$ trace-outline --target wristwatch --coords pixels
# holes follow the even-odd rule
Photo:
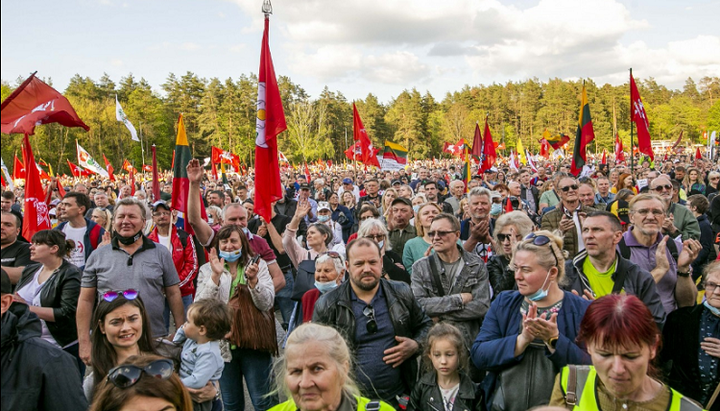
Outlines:
[[[554,349],[555,349],[559,338],[559,336],[558,336],[550,338],[548,341],[545,342],[545,343],[549,348]]]
[[[685,277],[685,278],[690,276],[692,270],[688,270],[688,272],[683,272],[677,271],[677,275],[680,277]]]

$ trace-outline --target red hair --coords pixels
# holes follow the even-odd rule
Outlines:
[[[577,342],[600,344],[605,347],[620,347],[627,348],[646,345],[659,349],[660,341],[660,332],[650,311],[640,299],[632,295],[609,294],[594,301],[588,308],[581,322]]]

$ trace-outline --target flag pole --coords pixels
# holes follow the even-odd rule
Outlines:
[[[633,136],[634,132],[634,125],[632,120],[633,116],[632,98],[631,97],[630,108],[630,123],[631,127],[630,140],[631,145],[630,158],[631,173],[635,172],[634,171],[634,144],[633,140],[634,140]],[[630,75],[631,79],[632,77],[632,68],[629,69]],[[632,87],[631,84],[630,87]]]

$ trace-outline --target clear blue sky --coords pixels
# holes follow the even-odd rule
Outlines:
[[[590,77],[601,83],[621,84],[627,80],[627,68],[632,67],[637,78],[655,77],[660,83],[679,89],[687,77],[720,76],[720,1],[580,0],[448,0],[441,2],[434,0],[275,0],[271,26],[271,46],[277,74],[287,75],[315,98],[326,85],[333,91],[340,91],[349,99],[364,98],[370,91],[386,102],[404,89],[429,90],[437,99],[468,84],[520,81],[533,76],[541,79]],[[36,70],[41,78],[51,78],[55,87],[62,91],[75,73],[98,80],[105,72],[116,82],[130,73],[147,79],[157,92],[171,71],[179,76],[190,70],[203,78],[227,78],[257,72],[262,28],[261,0],[205,1],[68,0],[60,1],[39,0],[30,2],[2,1],[0,78],[12,84]]]

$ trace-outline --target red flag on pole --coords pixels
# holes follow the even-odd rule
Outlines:
[[[550,147],[550,143],[544,138],[543,137],[540,141],[540,150],[539,155],[547,159],[550,155],[549,151]]]
[[[380,150],[374,148],[358,112],[355,103],[353,103],[353,134],[354,140],[360,142],[361,154],[359,160],[366,165],[373,165],[377,167],[381,167],[377,159],[377,154]]]
[[[133,168],[130,172],[129,178],[130,182],[129,183],[131,187],[131,195],[135,196],[134,195],[136,190],[135,181],[136,183],[135,178],[134,170]]]
[[[483,156],[482,171],[486,171],[492,168],[496,161],[497,156],[496,152],[496,148],[493,141],[489,126],[487,116],[485,122],[485,127],[483,139]]]
[[[161,199],[160,192],[160,187],[158,169],[157,165],[156,152],[156,147],[154,143],[151,148],[152,152],[152,173],[153,193],[152,191],[153,197],[153,201],[157,201]]]
[[[360,142],[358,141],[351,145],[348,149],[344,151],[344,153],[349,160],[354,161],[358,158],[360,157]]]
[[[702,158],[701,152],[699,147],[696,148],[695,159],[697,160],[701,160]]]
[[[607,156],[607,152],[604,148],[603,150],[602,156],[601,163],[602,164],[606,165],[607,163],[607,159],[606,154]]]
[[[482,163],[483,159],[484,147],[483,148],[484,143],[481,132],[479,128],[479,124],[477,121],[476,124],[473,140],[472,147],[469,153],[473,156],[477,163]],[[484,170],[481,164],[481,171],[485,171]]]
[[[678,147],[682,139],[684,130],[681,130],[681,131],[677,140],[674,144],[673,143],[672,149],[674,149]]]
[[[615,151],[615,155],[616,161],[620,162],[625,161],[625,159],[622,142],[617,133],[616,132]]]
[[[109,175],[109,177],[111,181],[115,181],[114,173],[114,169],[113,167],[104,154],[103,153],[103,158],[105,163],[106,169]]]
[[[256,187],[255,192],[255,212],[269,222],[272,214],[272,203],[282,198],[283,194],[280,177],[277,141],[277,136],[287,129],[286,120],[269,47],[269,15],[272,11],[268,9],[265,13],[264,29],[262,41],[258,79],[258,87],[256,131],[255,164]]]
[[[80,119],[67,99],[54,89],[36,77],[34,72],[30,77],[23,82],[13,93],[4,100],[0,106],[1,113],[0,130],[5,134],[18,133],[32,135],[37,124],[58,123],[67,127],[81,127],[89,131],[88,126]]]
[[[14,159],[13,172],[12,178],[15,180],[16,179],[24,179],[25,177],[26,172],[24,164],[20,161],[16,155],[15,155]]]
[[[636,123],[638,142],[638,151],[650,157],[651,160],[654,160],[654,153],[652,147],[649,131],[649,127],[647,115],[634,79],[631,72],[630,76],[631,98],[631,109],[632,113],[631,120]]]
[[[58,192],[59,197],[63,199],[66,194],[66,192],[64,188],[61,183],[60,178],[56,179],[56,185]]]
[[[579,112],[579,117],[571,167],[571,171],[575,176],[579,175],[587,161],[586,152],[587,145],[595,139],[594,132],[586,90],[585,84],[583,83],[581,94],[581,106]]]
[[[37,167],[26,167],[25,184],[24,213],[24,222],[22,232],[23,237],[30,240],[34,234],[39,231],[51,228],[48,206],[45,202],[45,194],[40,179],[40,175]],[[24,163],[32,165],[35,164],[34,156],[30,144],[28,134],[25,134],[23,140]]]

